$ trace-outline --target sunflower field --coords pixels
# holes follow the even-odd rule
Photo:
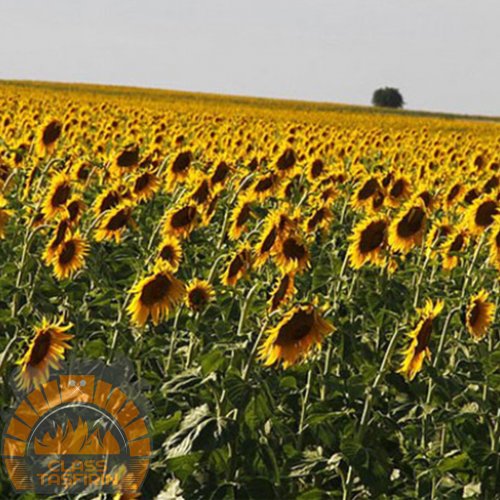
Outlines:
[[[112,362],[128,357],[150,405],[155,457],[139,498],[231,499],[416,498],[500,498],[500,344],[498,306],[500,259],[500,122],[386,112],[367,109],[109,87],[6,82],[0,84],[0,404],[4,414],[14,402],[11,376],[24,390],[43,383],[52,368],[74,357]],[[0,478],[1,498],[17,498],[3,469]]]

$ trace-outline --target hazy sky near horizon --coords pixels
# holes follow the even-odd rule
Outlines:
[[[394,86],[400,89],[407,103],[407,108],[500,116],[500,0],[136,0],[0,0],[0,16],[3,20],[0,36],[0,78],[119,84],[173,89],[361,104],[369,104],[373,90],[381,86]]]

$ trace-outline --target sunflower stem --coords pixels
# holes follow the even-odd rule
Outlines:
[[[472,275],[472,272],[477,259],[479,255],[480,250],[484,241],[485,236],[485,232],[484,231],[482,235],[474,253],[473,258],[465,276],[461,294],[461,298],[462,300],[465,296],[466,290]]]
[[[301,411],[298,432],[298,437],[297,450],[300,451],[302,450],[303,442],[303,434],[305,427],[304,422],[305,424],[305,419],[307,407],[309,400],[311,390],[312,376],[312,367],[309,367],[308,371],[304,396],[302,400]]]

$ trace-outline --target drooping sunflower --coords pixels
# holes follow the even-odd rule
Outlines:
[[[66,206],[67,218],[72,226],[77,224],[81,218],[85,209],[85,204],[81,197],[75,195],[69,200]]]
[[[50,154],[54,151],[57,141],[61,135],[62,129],[62,123],[55,119],[48,119],[44,124],[40,132],[38,143],[38,149],[41,154]]]
[[[254,264],[257,269],[266,263],[279,237],[279,219],[272,211],[266,218],[266,220],[258,242],[256,246],[256,255]]]
[[[66,212],[66,206],[71,194],[71,178],[67,173],[63,172],[56,173],[51,179],[48,190],[43,203],[43,212],[48,220],[58,214]]]
[[[496,269],[500,271],[500,220],[497,218],[492,228],[491,234],[489,238],[489,263],[495,267]]]
[[[146,277],[133,287],[130,291],[133,297],[128,307],[128,312],[131,316],[132,321],[139,326],[144,326],[150,316],[154,324],[156,325],[171,313],[170,312],[182,301],[186,291],[184,283],[173,276],[174,275],[163,266],[159,265],[151,276]]]
[[[20,366],[19,371],[16,375],[16,381],[23,390],[29,390],[32,386],[36,387],[48,380],[50,369],[58,369],[62,359],[66,350],[72,347],[66,342],[74,337],[66,332],[72,327],[72,323],[62,326],[63,320],[61,317],[57,323],[51,323],[44,317],[41,325],[35,328],[34,336],[30,341],[27,351],[18,363]]]
[[[291,234],[286,235],[278,241],[278,243],[274,248],[272,254],[275,261],[278,267],[283,274],[292,273],[300,273],[309,266],[310,258],[309,251],[302,237],[298,234]]]
[[[382,188],[377,176],[369,175],[363,177],[357,186],[357,188],[351,198],[351,204],[355,210],[366,208],[372,205],[374,199],[379,199],[382,193]]]
[[[0,192],[0,239],[3,239],[5,236],[5,228],[7,223],[9,219],[12,214],[12,211],[5,208],[7,204],[6,200],[5,199]]]
[[[466,314],[466,325],[468,330],[475,340],[480,340],[485,336],[489,327],[493,321],[495,314],[495,305],[487,300],[489,295],[483,288],[479,293],[472,297],[467,307]]]
[[[110,188],[97,195],[93,204],[93,209],[97,216],[106,211],[116,207],[119,203],[123,201],[123,195],[119,186],[114,186]]]
[[[429,346],[433,325],[435,319],[441,311],[444,305],[443,301],[437,301],[434,306],[431,300],[427,300],[426,305],[422,308],[417,310],[420,316],[417,324],[409,335],[410,343],[404,352],[404,359],[398,373],[403,374],[408,380],[412,380],[419,371],[421,371],[424,360],[431,357]]]
[[[315,348],[320,348],[324,338],[334,330],[333,325],[323,318],[313,305],[296,306],[288,311],[278,325],[268,331],[266,338],[259,348],[259,357],[267,367],[281,361],[285,369],[306,358]]]
[[[318,231],[326,232],[329,228],[333,218],[333,214],[331,210],[325,204],[320,206],[315,206],[312,211],[310,216],[305,220],[304,225],[304,231],[309,234],[314,234]]]
[[[229,264],[224,273],[222,280],[225,285],[233,286],[247,273],[251,266],[251,261],[252,257],[250,245],[246,242],[238,246],[229,259]]]
[[[391,223],[389,229],[388,242],[392,249],[404,253],[408,253],[413,247],[421,245],[425,229],[427,217],[426,210],[424,203],[421,199],[415,199],[415,201],[411,202],[402,209],[400,213]]]
[[[500,213],[498,202],[495,198],[488,195],[483,195],[475,200],[468,209],[464,218],[471,233],[476,235],[480,234],[490,226],[494,221],[494,217]]]
[[[71,277],[73,273],[82,268],[85,263],[85,257],[88,252],[88,243],[80,236],[79,232],[77,232],[69,238],[66,239],[58,246],[54,256],[50,259],[54,269],[54,273],[59,280]]]
[[[177,206],[172,208],[166,213],[163,228],[163,234],[167,235],[171,235],[182,239],[187,238],[197,225],[199,218],[197,207],[193,203],[183,204],[182,202]]]
[[[95,240],[98,241],[114,239],[117,244],[121,241],[122,234],[127,226],[127,225],[131,223],[132,207],[130,204],[123,202],[117,206],[108,210],[103,217],[95,234]]]
[[[114,158],[111,168],[112,173],[116,175],[123,175],[124,172],[134,169],[139,163],[139,147],[134,144],[129,144],[118,153]]]
[[[186,299],[186,305],[192,310],[197,312],[203,310],[213,299],[215,295],[215,292],[212,285],[207,280],[194,279],[188,286],[185,301]]]
[[[177,183],[186,180],[189,175],[190,170],[193,160],[193,154],[190,150],[186,150],[178,153],[170,162],[167,168],[167,186],[170,188],[174,187]]]
[[[134,177],[132,181],[132,191],[133,195],[137,200],[141,201],[145,201],[150,200],[158,189],[160,184],[160,180],[153,171],[148,170],[146,171],[137,173]]]
[[[176,272],[179,266],[182,259],[182,248],[181,243],[178,238],[169,235],[165,235],[162,240],[159,246],[158,253],[158,258],[164,262],[170,268],[172,272]]]
[[[436,254],[436,249],[443,244],[447,237],[449,236],[453,229],[447,217],[435,222],[434,223],[427,236],[425,245],[426,247],[426,253],[431,257]]]
[[[251,189],[251,193],[252,199],[257,199],[262,201],[273,194],[276,190],[279,184],[279,179],[278,175],[274,173],[271,173],[257,178]]]
[[[366,263],[372,263],[376,265],[384,265],[386,259],[383,253],[387,241],[388,223],[385,217],[377,217],[368,218],[359,222],[354,229],[350,240],[351,242],[348,250],[351,266],[356,269],[360,268]]]
[[[70,227],[70,223],[68,219],[61,219],[57,225],[54,229],[52,237],[47,244],[43,254],[43,259],[48,266],[50,264],[59,247],[63,242]]]
[[[449,271],[455,268],[459,262],[459,253],[465,251],[468,241],[468,234],[466,230],[462,228],[458,228],[452,231],[443,244],[440,251],[443,261],[443,269]]]
[[[399,174],[394,180],[392,184],[388,189],[387,195],[388,205],[392,207],[396,208],[400,206],[402,202],[409,198],[411,191],[411,183],[409,179],[403,174]]]
[[[268,303],[268,307],[270,312],[275,310],[289,302],[289,301],[293,296],[295,292],[295,279],[294,274],[288,274],[282,275],[276,283],[271,293]]]
[[[233,210],[231,216],[230,223],[231,223],[228,235],[230,239],[235,240],[239,239],[241,235],[245,230],[248,222],[252,215],[252,203],[247,196],[242,196],[238,201],[237,205]]]

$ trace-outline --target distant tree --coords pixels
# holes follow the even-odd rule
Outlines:
[[[372,100],[372,104],[376,106],[392,108],[402,108],[405,104],[402,96],[399,89],[388,87],[378,89],[373,93]]]

